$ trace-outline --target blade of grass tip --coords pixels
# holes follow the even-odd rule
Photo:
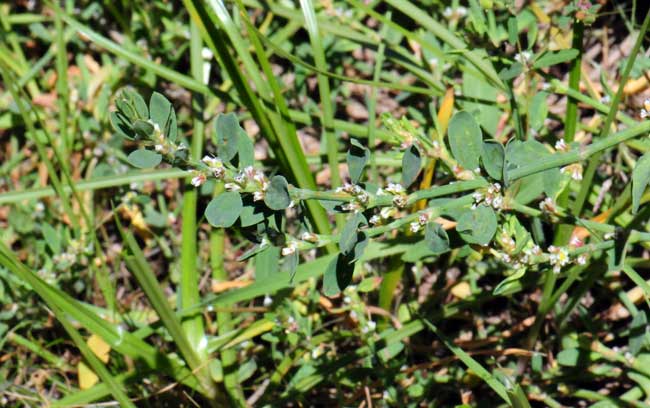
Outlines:
[[[26,59],[16,31],[12,29],[9,17],[8,9],[0,11],[0,27],[3,32],[3,38],[9,45],[13,51],[13,60],[10,62],[15,65],[18,70],[28,69],[29,65]],[[35,81],[30,81],[27,85],[30,95],[34,97],[41,93],[39,92],[38,86]],[[6,5],[7,9],[10,5]]]
[[[221,24],[219,19],[212,10],[207,8],[203,2],[195,0],[182,0],[192,19],[198,26],[205,42],[219,60],[233,82],[243,105],[247,107],[276,156],[282,171],[300,187],[312,189],[317,188],[298,140],[290,140],[288,135],[276,132],[262,103],[262,98],[255,94],[250,87],[248,79],[241,70],[239,65],[227,48],[228,40],[218,28]],[[310,217],[314,223],[317,231],[326,234],[330,233],[330,226],[325,210],[316,203],[308,206]]]
[[[68,72],[68,59],[63,22],[60,14],[55,14],[56,46],[56,63],[57,79],[56,86],[58,95],[57,99],[59,111],[59,142],[61,146],[61,152],[64,157],[68,157],[73,147],[73,139],[68,131],[68,109],[69,95]],[[61,165],[67,166],[67,163]]]
[[[150,266],[147,262],[143,253],[131,232],[124,230],[116,216],[115,220],[122,238],[129,253],[124,258],[125,263],[138,282],[143,291],[183,357],[201,385],[205,396],[215,403],[221,396],[211,378],[206,361],[201,359],[185,334],[180,320],[169,305],[167,298]]]
[[[506,86],[499,77],[489,60],[483,55],[473,50],[470,50],[464,42],[441,24],[433,19],[427,12],[419,8],[407,0],[387,0],[387,3],[394,7],[411,18],[434,35],[457,51],[463,51],[462,55],[473,65],[494,85],[502,90],[506,90]]]
[[[333,127],[334,109],[330,89],[329,79],[325,75],[317,74],[317,79],[323,119],[322,124],[321,139],[326,145],[331,184],[331,188],[335,189],[341,185],[341,180],[338,163],[338,139]],[[312,0],[300,0],[300,4],[305,18],[305,23],[309,38],[316,67],[322,71],[328,71],[323,47],[313,4]],[[338,228],[341,229],[345,221],[343,214],[336,214],[336,221]]]
[[[24,102],[20,95],[20,90],[15,89],[15,79],[7,69],[6,65],[0,63],[0,70],[4,83],[7,85],[22,118],[27,128],[27,132],[31,139],[35,145],[40,158],[44,162],[54,189],[57,193],[61,202],[64,212],[68,217],[75,231],[75,235],[80,234],[80,223],[69,202],[68,197],[63,191],[62,183],[55,169],[54,165],[47,154],[46,148],[37,135],[35,125],[29,113],[29,109],[24,105]]]
[[[180,303],[182,309],[189,308],[200,302],[199,282],[201,277],[198,266],[197,244],[197,212],[198,190],[190,187],[186,189],[183,195],[182,221],[181,230],[182,237],[181,252]],[[195,160],[200,160],[202,155],[204,134],[205,129],[203,120],[204,102],[204,95],[197,93],[193,93],[192,98],[193,122],[193,132],[191,137],[190,156]],[[205,339],[203,315],[198,312],[191,316],[187,316],[182,319],[182,326],[189,342],[201,360],[205,360],[207,356],[205,347],[200,347],[200,342]],[[190,21],[190,61],[192,76],[198,81],[203,81],[204,75],[204,62],[202,56],[202,40],[195,24]]]
[[[213,95],[225,101],[232,102],[237,102],[233,97],[226,92],[221,91],[215,87],[210,87],[202,83],[197,81],[191,77],[180,73],[174,70],[161,65],[127,49],[94,31],[87,26],[79,22],[74,18],[64,13],[58,6],[54,5],[53,9],[55,13],[60,14],[63,21],[84,37],[109,52],[127,61],[152,72],[157,75],[189,90]]]
[[[370,94],[368,100],[368,140],[367,145],[370,150],[374,152],[376,141],[376,118],[377,114],[376,110],[377,104],[377,88],[373,87],[370,90]],[[382,41],[379,46],[375,55],[375,65],[373,71],[373,82],[378,82],[380,78],[381,73],[384,60],[386,44]],[[379,180],[377,170],[376,155],[371,153],[370,164],[370,168],[371,180],[376,183],[379,183]],[[388,26],[384,24],[380,31],[380,37],[385,38]],[[391,20],[391,13],[387,12],[385,16],[387,20]]]
[[[578,54],[571,64],[569,76],[569,89],[579,92],[580,81],[581,77],[581,66],[583,50],[583,41],[584,25],[581,20],[574,18],[573,31],[572,48],[578,50]],[[573,142],[577,126],[578,118],[577,100],[568,96],[565,119],[565,127],[564,140],[568,143]],[[559,246],[566,245],[569,241],[573,226],[568,224],[558,225],[554,239],[554,245]],[[569,203],[570,188],[565,188],[556,201],[561,207],[566,208]]]
[[[636,58],[639,53],[650,23],[650,9],[645,17],[642,25],[640,29],[635,43],[629,56],[622,75],[619,80],[619,84],[618,89],[613,99],[607,116],[598,139],[601,140],[607,137],[610,131],[611,126],[616,116],[624,91],[624,87],[627,80],[634,65]],[[580,216],[587,198],[591,190],[593,183],[593,179],[602,154],[600,153],[591,158],[588,163],[587,168],[584,174],[580,190],[576,198],[571,207],[572,212],[576,216]]]
[[[49,405],[48,406],[52,408],[61,408],[80,407],[88,405],[98,400],[106,398],[110,394],[110,390],[106,383],[101,382],[88,389],[76,391],[58,400],[48,401]],[[123,383],[125,384],[134,379],[136,372],[132,372],[124,373],[114,376],[115,380],[119,383]],[[146,373],[147,372],[141,369],[140,374]]]
[[[112,188],[139,182],[148,181],[153,181],[182,178],[188,175],[186,171],[178,169],[158,169],[130,172],[125,174],[100,177],[82,181],[74,184],[74,188],[79,192],[92,191],[101,189]],[[43,187],[18,191],[8,192],[0,194],[0,204],[16,203],[26,200],[34,200],[53,196],[57,194],[53,187]],[[66,195],[71,193],[71,188],[68,186],[63,186],[63,191]]]
[[[270,48],[269,52],[273,52],[280,57],[288,60],[294,64],[303,67],[312,72],[329,78],[336,79],[341,81],[370,86],[376,88],[382,88],[428,95],[440,95],[439,89],[434,89],[409,85],[402,84],[398,82],[381,82],[379,77],[375,80],[366,80],[330,72],[308,63],[301,59],[283,50],[276,42],[272,41],[261,33],[246,20],[244,20],[248,26],[252,28],[253,33],[258,37]],[[429,73],[421,74],[425,71],[418,67],[413,68],[413,65],[409,65],[412,69],[417,69],[417,72],[412,72],[424,81],[432,85],[431,79],[427,77]],[[379,42],[378,47],[383,44]]]
[[[124,384],[119,382],[116,378],[112,376],[108,370],[86,343],[83,338],[67,319],[64,313],[55,305],[51,305],[55,315],[75,344],[90,367],[107,386],[111,393],[119,403],[121,407],[135,407],[126,394],[123,388]]]
[[[0,264],[17,276],[20,280],[27,283],[43,300],[49,307],[56,306],[80,324],[87,330],[102,337],[114,350],[133,359],[144,361],[152,370],[165,373],[194,389],[199,389],[199,385],[189,371],[176,359],[161,354],[154,348],[132,334],[108,322],[98,315],[92,312],[80,302],[57,288],[51,286],[45,282],[34,272],[21,263],[7,246],[0,242]]]
[[[281,145],[289,147],[288,155],[291,157],[299,154],[303,154],[295,124],[291,118],[287,102],[282,94],[282,90],[277,80],[268,57],[260,41],[262,34],[256,30],[249,18],[242,2],[238,0],[237,4],[241,13],[241,19],[245,24],[258,61],[261,67],[269,87],[273,95],[274,104],[278,114],[276,120],[282,128],[281,134],[284,135],[281,139],[286,139],[286,143],[281,141]],[[320,204],[313,202],[307,202],[307,207],[310,213],[319,218],[319,222],[322,224],[327,220],[320,218]],[[327,247],[328,251],[332,252],[336,250],[336,246],[331,245]],[[327,225],[317,225],[317,229],[325,228],[329,228],[329,221]]]
[[[389,312],[391,311],[392,304],[396,289],[402,277],[405,267],[404,263],[401,259],[401,253],[388,258],[387,259],[389,265],[387,271],[383,273],[382,279],[379,290],[379,298],[378,303],[379,307]],[[390,322],[387,317],[383,317],[380,321],[379,328],[381,330],[388,328]]]
[[[227,349],[220,352],[223,371],[223,379],[226,390],[232,402],[237,406],[242,407],[246,407],[246,400],[238,380],[237,362],[237,352],[233,349]],[[210,263],[212,271],[212,277],[215,282],[223,282],[229,279],[228,274],[224,267],[225,239],[225,231],[221,228],[214,228],[210,235]],[[224,335],[234,330],[231,313],[227,312],[217,312],[217,329],[220,336]],[[215,196],[223,191],[223,185],[218,185],[215,190]]]
[[[512,406],[506,387],[499,381],[485,368],[462,349],[454,344],[451,340],[447,339],[443,334],[438,331],[437,327],[425,318],[420,317],[419,320],[434,333],[453,354],[457,357],[470,369],[486,383],[508,404]]]
[[[444,139],[453,110],[455,98],[453,86],[447,89],[447,90],[443,98],[436,116],[434,116],[434,124],[436,124],[436,130],[434,135],[440,145],[444,145]],[[424,190],[432,186],[436,162],[436,159],[432,158],[426,168],[420,184],[420,190]],[[422,200],[417,203],[417,209],[422,210],[426,208],[427,200]]]

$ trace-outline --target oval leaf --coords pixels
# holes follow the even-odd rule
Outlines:
[[[410,186],[414,182],[418,175],[420,171],[422,163],[421,155],[419,149],[415,145],[411,145],[405,152],[402,159],[402,176],[401,183],[405,188]]]
[[[352,184],[357,184],[362,175],[364,169],[370,157],[370,151],[355,139],[350,139],[351,145],[348,151],[346,160],[348,165],[349,174]]]
[[[249,166],[253,166],[254,162],[254,147],[253,143],[246,132],[243,129],[239,128],[238,137],[237,139],[238,143],[238,165],[240,169],[242,169]]]
[[[646,153],[637,162],[632,174],[632,200],[633,204],[632,212],[636,213],[640,205],[641,198],[647,186],[650,182],[650,154]]]
[[[165,96],[157,92],[154,92],[151,97],[149,106],[150,110],[150,118],[153,122],[157,123],[164,134],[170,141],[175,142],[177,137],[178,128],[175,111],[171,103],[167,100]]]
[[[113,111],[115,112],[110,112],[110,122],[116,133],[125,138],[131,141],[135,136],[134,131],[129,120],[125,115],[118,111]]]
[[[233,225],[241,213],[243,208],[243,204],[240,194],[236,192],[225,192],[220,194],[210,202],[206,208],[205,213],[206,218],[211,225],[215,227],[227,228]]]
[[[462,239],[469,243],[474,244],[484,245],[488,244],[495,234],[497,227],[497,222],[496,215],[491,207],[481,205],[474,209],[467,211],[458,219],[458,223],[456,229],[459,233]]]
[[[329,297],[338,295],[343,290],[350,284],[354,270],[354,263],[350,263],[348,258],[342,254],[340,254],[332,260],[325,271],[323,281],[323,291],[325,295]]]
[[[130,153],[127,159],[129,163],[135,167],[140,168],[151,168],[156,166],[160,163],[162,159],[161,155],[153,151],[143,149],[139,149]]]
[[[455,114],[449,123],[448,132],[451,150],[454,157],[463,168],[470,170],[478,169],[482,148],[482,132],[478,124],[472,115],[464,110]]]
[[[277,175],[270,179],[269,186],[264,197],[264,201],[268,208],[275,210],[281,210],[285,209],[290,205],[291,201],[289,193],[287,180],[283,176]]]
[[[359,240],[360,236],[360,232],[358,228],[360,224],[367,225],[367,221],[365,217],[362,213],[355,213],[353,217],[351,217],[345,225],[341,233],[341,236],[339,242],[339,247],[342,253],[347,255],[352,251]]]
[[[503,180],[503,173],[504,159],[505,155],[503,146],[497,142],[485,142],[483,146],[481,158],[483,164],[483,168],[485,169],[489,176],[497,180]]]
[[[239,135],[240,127],[236,116],[233,112],[226,114],[220,114],[217,118],[215,126],[217,140],[216,141],[218,156],[224,161],[230,162],[234,158],[238,151],[239,145]]]
[[[427,243],[427,247],[435,254],[441,254],[446,252],[450,249],[450,245],[449,238],[446,232],[440,224],[433,222],[426,224],[425,231],[425,240]]]

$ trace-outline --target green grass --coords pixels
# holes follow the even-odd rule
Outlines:
[[[631,94],[623,91],[628,80],[640,80],[650,69],[645,45],[650,17],[639,2],[582,10],[587,2],[534,0],[518,6],[507,1],[459,0],[314,1],[198,0],[107,3],[91,0],[79,3],[0,4],[0,406],[309,406],[576,406],[650,406],[648,309],[650,297],[649,157],[650,122],[640,117],[650,86]],[[82,390],[80,363],[96,374],[97,383]],[[101,338],[110,348],[108,361],[97,355],[90,336]],[[346,175],[361,172],[357,186]],[[570,178],[580,165],[583,179]]]

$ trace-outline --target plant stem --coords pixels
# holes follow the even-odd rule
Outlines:
[[[201,277],[197,261],[197,210],[198,190],[190,186],[183,194],[182,221],[181,230],[182,239],[181,244],[180,304],[182,309],[189,308],[200,302],[199,282]],[[190,156],[199,161],[203,150],[204,124],[202,114],[204,106],[204,96],[198,93],[194,93],[192,102],[193,116],[193,130],[190,149]],[[183,317],[182,325],[189,342],[195,350],[200,359],[207,359],[207,349],[201,346],[205,335],[202,313],[197,313],[192,316]],[[190,59],[192,76],[199,81],[203,81],[203,72],[202,43],[199,31],[194,23],[190,21]]]
[[[650,23],[650,9],[644,20],[636,40],[625,67],[624,71],[619,80],[619,86],[610,108],[601,132],[598,139],[599,142],[604,140],[610,132],[611,126],[619,108],[619,103],[621,102],[625,85],[632,69],[637,56],[639,53],[644,39]],[[593,185],[593,179],[602,154],[597,154],[589,160],[588,166],[583,178],[580,191],[572,206],[572,210],[575,215],[580,215],[584,205]]]
[[[246,407],[245,399],[237,378],[237,352],[233,349],[226,349],[221,351],[221,360],[224,377],[224,385],[231,401],[240,407]],[[229,280],[228,274],[224,267],[224,262],[223,255],[225,252],[225,230],[214,228],[210,235],[210,264],[212,271],[212,277],[215,282],[221,282]],[[230,312],[217,312],[218,335],[223,335],[235,329],[232,323],[232,316]],[[223,189],[221,182],[215,189],[215,195],[218,195]]]

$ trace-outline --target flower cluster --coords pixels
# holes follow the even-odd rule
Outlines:
[[[395,206],[399,208],[404,208],[407,204],[407,195],[404,188],[401,184],[395,183],[389,183],[387,187],[383,189],[378,189],[377,194],[378,196],[388,194],[394,196],[392,201]],[[388,218],[383,216],[382,216],[382,218]]]
[[[355,184],[345,183],[344,186],[339,187],[334,191],[337,193],[346,193],[352,196],[354,200],[341,206],[345,212],[346,211],[358,212],[365,208],[369,201],[370,196],[367,191],[366,191],[358,185]]]
[[[472,205],[472,209],[475,209],[479,204],[484,203],[489,206],[491,206],[495,209],[503,209],[503,197],[501,193],[501,185],[498,183],[494,183],[486,188],[476,191],[472,196],[474,199],[474,204]]]
[[[425,213],[421,213],[418,217],[418,220],[410,224],[410,231],[414,233],[418,232],[421,228],[427,224],[429,220],[429,215]]]
[[[154,130],[151,138],[154,144],[155,151],[165,156],[169,156],[174,157],[178,151],[187,150],[187,147],[184,143],[176,144],[169,140],[159,127],[159,125],[151,120],[147,121],[152,125]]]

